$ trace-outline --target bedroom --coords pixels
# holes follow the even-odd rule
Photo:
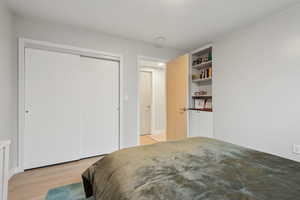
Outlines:
[[[266,159],[273,159],[280,163],[262,163],[267,167],[271,167],[274,179],[262,176],[260,182],[265,184],[263,190],[257,181],[247,188],[239,188],[238,196],[213,196],[222,194],[208,191],[226,188],[221,184],[205,191],[199,190],[198,197],[191,198],[193,187],[203,189],[200,183],[192,185],[184,198],[175,195],[171,199],[210,199],[203,194],[209,194],[211,199],[297,199],[299,195],[299,183],[300,141],[298,116],[300,112],[299,78],[300,26],[300,2],[296,0],[228,1],[165,0],[161,1],[82,1],[75,2],[68,0],[55,1],[19,0],[0,0],[0,84],[1,90],[0,111],[0,141],[10,141],[10,145],[1,142],[1,182],[0,197],[5,200],[7,193],[9,200],[45,199],[52,200],[54,195],[60,195],[55,188],[66,189],[62,186],[82,182],[81,174],[101,157],[79,160],[82,150],[88,158],[94,154],[98,147],[108,145],[106,151],[122,150],[108,159],[126,152],[130,155],[127,161],[138,162],[142,151],[134,152],[139,140],[138,117],[138,58],[142,56],[164,60],[173,67],[176,60],[186,56],[184,62],[185,69],[192,67],[191,56],[212,46],[212,79],[209,83],[212,89],[200,94],[212,99],[211,111],[191,111],[193,102],[191,88],[192,74],[188,71],[184,71],[185,75],[174,70],[180,77],[174,75],[169,78],[176,91],[184,92],[185,87],[187,94],[178,94],[172,99],[186,101],[176,109],[168,109],[166,116],[176,116],[172,111],[183,113],[186,118],[170,125],[171,129],[166,134],[182,134],[183,138],[191,136],[203,136],[217,139],[212,141],[204,139],[181,140],[178,148],[190,155],[202,155],[199,149],[195,150],[194,145],[205,141],[216,154],[233,149],[244,156],[254,153],[250,149],[269,154],[258,154]],[[188,159],[176,164],[170,164],[180,171],[171,174],[184,177],[183,182],[190,176],[196,177],[193,170],[199,167],[194,157],[187,157],[182,154],[174,156],[171,150],[176,147],[169,142],[137,147],[146,151],[152,147],[161,153],[145,156],[164,161],[161,156],[169,152],[171,158]],[[85,126],[83,132],[90,135],[80,138],[81,123],[76,112],[81,112],[82,108],[91,112],[83,118],[92,127],[101,129],[96,119],[107,120],[105,124],[114,130],[105,131],[107,140],[102,140]],[[27,162],[29,169],[50,164],[48,154],[56,152],[56,156],[63,156],[70,153],[72,158],[59,157],[59,163],[71,160],[77,161],[64,164],[25,171],[24,162],[37,157],[33,162]],[[45,136],[24,137],[25,127],[25,116],[36,116],[34,129],[42,129]],[[96,76],[102,76],[106,87],[100,89],[111,95],[102,95],[94,90],[80,89],[80,102],[75,95],[73,101],[69,101],[82,85],[91,88],[101,81]],[[153,180],[146,172],[120,171],[123,175],[133,173],[127,180],[135,177],[141,180]],[[108,67],[105,72],[98,71],[82,73],[82,64],[90,66],[90,70],[96,70],[99,62]],[[35,110],[22,107],[28,104],[29,100],[48,102]],[[57,144],[52,142],[55,131],[59,126],[68,129],[68,135],[56,135]],[[53,101],[47,101],[50,97],[60,101],[64,100],[64,105],[55,110],[44,105],[52,105]],[[176,86],[178,78],[185,78],[189,89],[182,85]],[[33,98],[25,98],[29,90],[26,81],[31,84]],[[170,199],[171,197],[154,198],[150,196],[130,199]],[[163,165],[156,170],[148,167],[151,172],[165,172]],[[240,165],[235,163],[224,168],[225,172]],[[106,117],[99,111],[113,107]],[[56,82],[47,77],[57,78],[57,91],[51,90]],[[185,167],[192,167],[190,174],[179,170]],[[222,183],[222,177],[218,177],[210,183]],[[121,186],[134,185],[121,179]],[[282,169],[286,172],[275,176],[276,170]],[[174,188],[174,194],[187,188]],[[64,119],[68,119],[72,126],[65,126]],[[239,170],[231,175],[239,179]],[[67,83],[69,88],[64,90],[61,83]],[[134,192],[123,188],[126,192],[137,195],[138,191]],[[283,179],[288,188],[278,184]],[[150,195],[163,194],[154,190]],[[81,194],[85,195],[83,187],[79,187]],[[249,157],[255,164],[258,158]],[[243,173],[247,174],[252,169],[244,169]],[[220,141],[238,145],[233,147]],[[30,70],[32,76],[23,76]],[[52,121],[43,120],[52,115]],[[115,191],[118,196],[117,188],[107,187]],[[40,70],[41,62],[46,70]],[[39,78],[41,85],[34,83]],[[9,145],[9,160],[6,150]],[[167,189],[157,184],[158,189]],[[69,110],[62,115],[63,108]],[[54,61],[59,61],[70,64],[66,65]],[[58,71],[51,71],[53,65]],[[25,65],[33,67],[25,70]],[[64,66],[77,66],[70,69]],[[196,114],[200,119],[191,116]],[[181,166],[185,162],[189,166]],[[96,200],[104,199],[96,196]],[[123,158],[116,161],[124,162]],[[103,160],[103,165],[109,164]]]

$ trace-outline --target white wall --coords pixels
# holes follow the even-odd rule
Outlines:
[[[214,133],[216,137],[230,142],[246,146],[288,158],[300,161],[300,156],[292,153],[292,144],[300,144],[300,69],[300,4],[274,16],[268,18],[256,24],[230,34],[214,42],[214,61],[215,59],[213,88],[214,98]]]
[[[13,44],[13,18],[8,10],[5,5],[3,1],[0,1],[0,140],[4,140],[6,139],[13,140],[12,147],[16,149],[16,144],[17,144],[15,139],[17,131],[17,72],[16,67],[14,61],[15,55],[14,57]],[[14,159],[13,159],[10,165],[12,166],[17,164]]]
[[[70,45],[78,47],[87,48],[95,50],[109,52],[117,54],[122,54],[124,57],[124,72],[123,76],[124,80],[124,86],[125,96],[128,96],[128,100],[124,102],[124,137],[123,146],[128,147],[137,145],[137,92],[137,73],[138,69],[137,62],[137,55],[146,56],[164,59],[170,59],[175,57],[181,53],[180,51],[166,48],[157,48],[152,45],[142,42],[134,41],[115,37],[97,32],[82,29],[66,25],[62,25],[45,21],[35,20],[22,17],[16,17],[16,37],[22,37],[30,39],[46,41],[62,44]],[[16,160],[16,154],[12,157]],[[16,153],[16,148],[12,150]]]

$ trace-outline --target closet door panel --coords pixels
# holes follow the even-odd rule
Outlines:
[[[85,57],[81,57],[81,87],[80,91],[81,103],[81,147],[82,157],[88,157],[110,153],[119,149],[119,62]]]
[[[24,163],[25,169],[40,167],[78,159],[80,156],[80,139],[79,94],[79,84],[80,56],[34,49],[25,49],[25,116],[24,155]]]

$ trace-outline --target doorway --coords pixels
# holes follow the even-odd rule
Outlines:
[[[152,71],[146,71],[142,69],[140,72],[140,114],[141,118],[140,123],[140,132],[141,136],[151,134],[151,125],[152,119],[151,121],[152,115],[152,90],[152,86],[153,78]]]
[[[166,62],[158,59],[141,57],[138,59],[139,65],[138,71],[139,73],[139,123],[138,121],[139,126],[138,130],[139,144],[143,145],[152,144],[166,140]]]

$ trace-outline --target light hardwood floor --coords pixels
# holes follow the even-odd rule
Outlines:
[[[94,158],[84,159],[82,160],[59,165],[36,169],[26,171],[26,172],[15,175],[9,182],[9,189],[8,200],[44,200],[48,190],[54,188],[69,184],[75,183],[81,181],[81,174],[92,164],[102,157],[96,157]],[[153,140],[149,135],[145,135],[140,137],[141,145],[145,145],[157,143],[157,141]]]
[[[140,143],[141,145],[145,145],[154,144],[158,142],[159,141],[157,141],[150,137],[152,136],[149,135],[144,135],[140,137]]]
[[[167,141],[166,140],[166,134],[162,133],[163,134],[151,134],[150,137],[155,140],[159,142]]]
[[[54,188],[69,184],[75,183],[81,181],[81,174],[92,164],[102,157],[95,157],[91,158],[59,165],[42,168],[26,171],[23,173],[15,175],[9,182],[9,189],[8,200],[44,200],[48,190]]]

